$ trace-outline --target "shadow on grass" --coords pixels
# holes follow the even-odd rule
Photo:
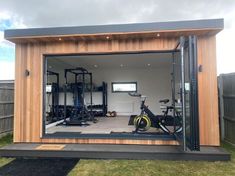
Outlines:
[[[60,176],[64,176],[68,174],[74,167],[77,164],[79,160],[71,159],[16,159],[5,165],[0,168],[0,176],[6,176],[4,175],[13,176]]]

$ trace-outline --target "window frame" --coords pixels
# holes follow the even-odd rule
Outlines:
[[[126,81],[124,82],[111,82],[111,87],[112,91],[111,89],[112,93],[124,93],[137,92],[137,88],[138,84],[137,86],[137,81]],[[116,84],[135,84],[136,86],[136,90],[134,91],[115,91],[113,85]]]

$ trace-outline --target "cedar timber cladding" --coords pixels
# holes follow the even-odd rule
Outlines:
[[[130,27],[125,31],[112,30],[108,33],[107,31],[87,34],[83,33],[62,34],[58,33],[54,35],[50,34],[40,34],[40,29],[38,33],[30,33],[30,35],[25,35],[26,31],[21,31],[22,36],[16,36],[13,30],[5,34],[6,39],[16,43],[16,58],[15,93],[14,142],[30,142],[53,143],[97,143],[120,144],[145,144],[166,145],[170,144],[175,145],[177,141],[155,140],[102,139],[48,139],[42,138],[43,100],[43,63],[45,54],[67,54],[104,53],[132,52],[151,51],[164,51],[174,49],[177,44],[178,40],[181,35],[186,35],[193,34],[198,36],[198,65],[202,65],[202,72],[198,73],[199,116],[200,130],[200,144],[204,145],[219,146],[219,130],[217,88],[216,61],[216,45],[215,34],[222,30],[222,26],[206,26],[206,28],[200,27],[190,28],[186,26],[185,28],[167,29],[162,28],[150,31],[131,31]],[[29,70],[29,76],[25,77],[25,70]],[[160,37],[156,37],[156,33],[161,33]],[[111,38],[108,40],[104,39],[107,35]]]

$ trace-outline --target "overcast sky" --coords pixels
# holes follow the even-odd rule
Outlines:
[[[22,1],[12,0],[0,0],[0,79],[14,79],[14,45],[8,42],[3,39],[3,30],[10,28],[46,27],[63,26],[72,26],[89,25],[106,24],[123,23],[146,22],[151,22],[185,20],[219,18],[225,18],[225,29],[217,37],[217,47],[218,73],[222,73],[235,72],[235,58],[233,53],[235,37],[235,0],[181,0],[127,0],[69,0],[65,1],[53,0],[46,0],[42,1],[34,0],[26,0]]]

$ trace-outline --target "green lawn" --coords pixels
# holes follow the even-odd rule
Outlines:
[[[7,135],[7,136],[0,138],[0,147],[1,147],[8,144],[12,143],[12,135]],[[0,157],[0,167],[1,167],[11,162],[13,159],[3,158]]]
[[[118,175],[127,176],[146,176],[150,175],[169,176],[175,175],[176,176],[180,175],[181,176],[235,176],[235,148],[228,144],[223,144],[223,147],[232,154],[232,162],[209,162],[187,161],[162,161],[140,160],[81,160],[74,168],[74,169],[68,174],[72,176],[79,175],[94,175],[96,172],[96,175],[107,175],[107,176],[111,175],[120,176]]]
[[[58,175],[64,171],[65,175],[75,176],[77,175],[81,176],[85,175],[108,176],[112,175],[117,176],[141,176],[156,175],[163,176],[172,175],[191,176],[189,175],[196,176],[235,176],[235,147],[232,146],[226,143],[223,143],[223,147],[232,154],[232,161],[228,162],[209,162],[187,161],[162,161],[140,160],[82,160],[78,161],[74,160],[32,160],[14,159],[0,158],[0,175],[14,175],[14,173],[17,175]],[[8,135],[0,140],[0,146],[5,145],[12,142],[12,136]],[[57,169],[60,167],[61,171]]]

